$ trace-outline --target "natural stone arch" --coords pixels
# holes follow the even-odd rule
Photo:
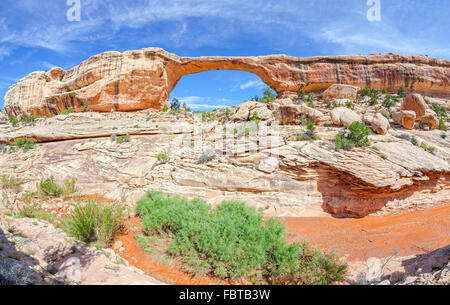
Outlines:
[[[296,94],[300,88],[307,92],[324,90],[335,83],[354,85],[362,88],[366,86],[377,89],[398,90],[402,85],[407,90],[431,95],[450,96],[450,61],[423,56],[377,55],[334,56],[322,57],[298,58],[281,55],[275,55],[256,57],[180,57],[158,48],[145,49],[125,52],[108,52],[93,56],[79,65],[67,71],[60,68],[55,68],[47,72],[43,71],[34,72],[10,87],[5,97],[5,109],[10,116],[23,114],[48,115],[58,113],[67,108],[74,108],[79,112],[84,101],[90,102],[90,110],[104,112],[113,110],[122,111],[135,111],[149,108],[159,110],[168,102],[170,93],[183,75],[205,71],[223,69],[247,71],[257,75],[281,96]]]

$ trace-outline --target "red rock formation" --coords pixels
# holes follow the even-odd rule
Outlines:
[[[84,103],[89,102],[92,111],[132,111],[150,108],[158,110],[167,103],[170,93],[183,75],[205,71],[222,69],[241,70],[255,73],[281,96],[294,93],[301,89],[307,92],[324,90],[334,84],[347,84],[357,86],[361,88],[367,86],[378,89],[384,88],[393,91],[403,86],[405,90],[440,96],[450,96],[450,61],[423,56],[379,55],[329,56],[321,57],[297,58],[284,55],[276,55],[256,57],[180,57],[158,48],[148,48],[123,53],[117,52],[108,52],[93,56],[79,65],[67,71],[60,68],[55,68],[47,72],[35,72],[26,77],[10,88],[5,97],[5,108],[9,115],[33,114],[40,115],[49,115],[72,107],[79,111]]]

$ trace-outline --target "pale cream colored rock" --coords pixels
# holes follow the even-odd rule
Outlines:
[[[326,102],[337,99],[348,99],[352,101],[356,100],[357,93],[359,92],[360,88],[355,86],[346,85],[340,84],[335,84],[331,86],[324,92],[323,98],[325,102]]]
[[[371,126],[374,132],[378,134],[385,135],[390,128],[389,120],[380,113],[374,113],[376,114],[371,114],[363,116],[363,121]]]
[[[344,107],[340,107],[333,109],[330,114],[331,119],[334,125],[339,126],[346,126],[351,125],[354,121],[362,122],[362,120],[359,114],[348,108]]]

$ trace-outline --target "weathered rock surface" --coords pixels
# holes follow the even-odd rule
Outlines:
[[[427,109],[425,113],[422,117],[421,119],[422,123],[432,130],[437,128],[439,124],[439,120],[436,114],[433,110],[429,109]]]
[[[357,121],[362,122],[362,120],[359,114],[348,108],[344,107],[339,107],[334,109],[333,109],[330,114],[331,119],[334,125],[339,126],[346,126],[350,125],[354,122]]]
[[[15,175],[26,180],[26,190],[32,191],[39,179],[54,176],[59,180],[70,177],[78,178],[79,188],[87,194],[96,194],[119,201],[126,193],[126,202],[131,205],[148,190],[157,189],[165,192],[193,197],[202,197],[214,203],[227,199],[238,199],[264,208],[269,215],[289,215],[294,216],[331,213],[340,216],[358,217],[383,211],[389,214],[447,204],[450,196],[449,167],[450,156],[448,141],[441,137],[441,130],[428,131],[415,130],[413,134],[419,142],[434,146],[437,150],[432,154],[406,140],[386,135],[373,135],[369,137],[373,145],[365,149],[336,152],[332,140],[342,129],[334,126],[317,126],[317,134],[323,140],[311,142],[291,142],[285,139],[305,131],[303,126],[289,125],[272,128],[261,137],[257,128],[252,129],[248,135],[242,131],[245,124],[236,124],[237,134],[233,132],[234,126],[221,126],[217,121],[200,125],[200,130],[196,130],[195,120],[191,117],[166,114],[122,113],[82,113],[37,120],[35,126],[1,127],[0,141],[11,143],[17,137],[33,137],[39,142],[36,148],[25,153],[20,150],[0,154],[0,166],[2,173]],[[207,148],[215,151],[217,157],[208,163],[199,164],[199,158]],[[131,142],[118,143],[109,135],[131,134]],[[167,163],[158,162],[157,155],[165,153],[171,158]],[[216,133],[215,129],[224,127],[232,133],[225,136],[221,133]],[[202,144],[193,140],[203,135]],[[390,134],[397,135],[397,130],[391,130]],[[274,160],[279,160],[279,167]]]
[[[248,121],[253,118],[261,120],[266,121],[273,118],[273,113],[268,108],[266,104],[261,103],[253,101],[249,101],[240,105],[236,108],[235,112],[232,117],[233,122],[239,122]]]
[[[424,116],[426,112],[429,108],[422,96],[419,94],[411,94],[406,97],[401,106],[401,110],[408,111],[414,111],[416,114],[416,119],[419,120]]]
[[[256,57],[180,57],[158,48],[147,48],[122,53],[118,52],[108,52],[93,56],[79,65],[67,71],[58,67],[46,72],[42,71],[31,73],[9,89],[5,97],[5,109],[9,115],[19,116],[23,114],[48,115],[70,108],[80,111],[82,105],[90,104],[89,110],[104,112],[141,110],[149,108],[159,110],[167,103],[170,93],[183,75],[218,69],[242,70],[254,73],[281,96],[292,94],[303,88],[306,92],[325,90],[333,84],[347,84],[362,88],[366,86],[378,89],[385,88],[392,92],[403,86],[407,90],[435,95],[450,96],[450,61],[422,56],[404,56],[391,54],[361,56],[363,55],[298,58],[282,55],[276,55]]]
[[[309,107],[303,104],[297,105],[291,104],[293,105],[286,105],[277,107],[276,114],[276,119],[280,125],[297,125],[301,124],[301,116],[304,115],[306,116],[308,120],[316,124],[325,121],[325,116],[319,111]]]
[[[367,124],[371,126],[374,132],[378,134],[385,135],[390,128],[390,124],[388,119],[381,114],[380,113],[376,113],[374,114],[370,114],[363,116],[363,121]]]
[[[404,110],[406,111],[401,111],[395,112],[392,114],[392,118],[394,122],[395,123],[405,128],[405,129],[412,130],[415,128],[416,114],[414,111],[408,111]]]
[[[336,99],[348,99],[352,101],[355,101],[358,93],[360,89],[359,87],[347,85],[338,84],[334,84],[325,91],[323,97],[324,101],[327,102]]]
[[[76,241],[61,230],[46,222],[36,219],[7,217],[0,214],[0,281],[6,281],[5,284],[40,285],[56,285],[60,284],[69,285],[130,285],[138,283],[144,283],[148,285],[163,284],[149,276],[145,275],[142,271],[132,267],[124,260],[109,249],[99,250],[94,247]],[[7,279],[14,280],[8,283]]]

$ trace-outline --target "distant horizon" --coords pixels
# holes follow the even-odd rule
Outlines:
[[[369,6],[366,0],[346,0],[342,1],[306,0],[294,2],[286,0],[274,1],[248,1],[226,0],[214,3],[207,0],[189,1],[165,0],[134,0],[123,2],[108,0],[80,0],[80,6],[67,5],[66,1],[52,0],[41,3],[31,0],[5,0],[0,3],[0,96],[4,96],[11,85],[35,71],[48,71],[57,66],[69,70],[92,56],[109,51],[121,52],[152,47],[161,48],[182,57],[221,56],[251,56],[284,55],[296,57],[384,54],[393,53],[401,55],[427,55],[435,58],[450,59],[450,38],[446,30],[450,28],[449,7],[430,0],[420,1],[399,0],[392,3],[385,0],[368,1],[375,3]],[[261,93],[266,85],[254,74],[232,70],[219,70],[184,76],[172,93],[170,99],[174,97],[190,102],[192,106],[207,110],[214,106],[232,106]],[[0,98],[0,109],[4,109],[4,99]]]

